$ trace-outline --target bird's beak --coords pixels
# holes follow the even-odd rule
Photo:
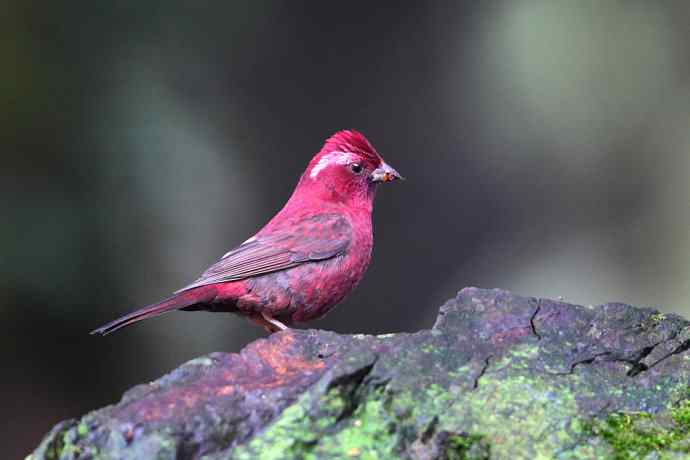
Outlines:
[[[390,182],[396,180],[404,180],[404,177],[399,174],[396,170],[384,162],[376,169],[372,172],[369,178],[372,182]]]

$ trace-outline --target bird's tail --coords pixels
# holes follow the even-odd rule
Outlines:
[[[106,324],[90,332],[93,335],[106,335],[122,328],[143,320],[157,316],[171,311],[180,309],[194,305],[199,303],[204,300],[195,296],[189,291],[174,296],[157,303],[145,307],[130,313]]]

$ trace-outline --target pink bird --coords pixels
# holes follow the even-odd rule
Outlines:
[[[91,332],[104,335],[129,325],[173,310],[225,312],[236,313],[247,317],[270,332],[286,329],[288,325],[305,322],[321,317],[346,297],[361,280],[370,262],[373,245],[372,220],[373,203],[378,184],[403,178],[398,172],[387,164],[365,137],[356,130],[338,132],[328,139],[320,151],[311,160],[287,203],[260,231],[240,245],[226,253],[220,260],[203,272],[195,282],[175,292],[172,297],[128,314]]]

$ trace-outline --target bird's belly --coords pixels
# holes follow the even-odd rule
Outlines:
[[[350,263],[344,258],[335,258],[330,260],[300,265],[291,269],[266,275],[248,280],[251,292],[238,303],[238,308],[245,313],[258,313],[263,311],[284,322],[290,323],[307,321],[321,317],[347,296],[361,279],[368,264],[368,260],[364,260],[359,263]]]

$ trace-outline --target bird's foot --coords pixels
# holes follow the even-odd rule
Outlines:
[[[288,329],[286,325],[266,313],[263,312],[259,315],[254,315],[249,318],[256,324],[264,328],[268,333],[273,333]]]

